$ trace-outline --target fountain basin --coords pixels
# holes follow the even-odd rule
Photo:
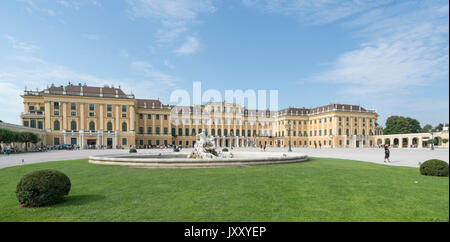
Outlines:
[[[307,160],[307,155],[296,153],[270,152],[239,152],[233,153],[231,158],[207,158],[201,159],[187,158],[186,154],[161,153],[161,154],[118,154],[95,156],[89,156],[89,162],[94,164],[117,165],[141,168],[205,168],[218,167],[241,166],[263,165],[278,164],[302,162]]]

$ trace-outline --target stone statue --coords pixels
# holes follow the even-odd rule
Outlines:
[[[206,137],[205,133],[201,131],[201,133],[197,135],[200,139],[196,143],[192,152],[188,157],[189,158],[194,158],[198,159],[205,158],[216,158],[220,156],[216,150],[216,147],[214,139],[214,137],[210,137],[210,138]]]

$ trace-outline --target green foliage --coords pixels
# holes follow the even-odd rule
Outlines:
[[[7,129],[4,129],[0,128],[0,142],[7,143],[18,142],[23,143],[27,143],[32,142],[30,143],[35,143],[39,142],[39,137],[35,133],[29,132],[18,132]]]
[[[420,122],[415,119],[407,117],[397,116],[390,116],[386,121],[386,126],[384,130],[383,131],[384,134],[393,134],[412,133],[418,133],[421,131]]]
[[[435,132],[439,132],[443,131],[444,124],[442,123],[440,123],[440,124],[436,126],[433,130]],[[445,124],[445,126],[448,126],[448,124]]]
[[[175,152],[180,152],[179,148],[176,148],[172,150]]]
[[[449,140],[445,138],[441,141],[445,144],[448,143]]]
[[[38,207],[52,205],[62,201],[65,195],[68,195],[71,187],[70,179],[63,173],[56,170],[38,170],[24,175],[17,185],[16,188],[16,196],[20,204],[24,207]]]
[[[131,148],[129,151],[129,153],[137,153],[137,150],[135,148]]]
[[[226,148],[223,148],[222,151],[223,152],[227,152],[230,151]]]
[[[428,124],[426,125],[422,128],[421,133],[430,133],[433,129],[432,125]]]
[[[436,159],[431,159],[433,160],[428,160],[421,164],[420,168],[420,172],[422,175],[433,176],[449,176],[449,164],[444,161]]]

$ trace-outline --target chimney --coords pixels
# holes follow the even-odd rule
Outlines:
[[[100,97],[103,97],[102,88],[100,86],[100,95],[99,93]]]
[[[80,96],[83,96],[83,86],[80,86]]]

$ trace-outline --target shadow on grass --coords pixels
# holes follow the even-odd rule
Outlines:
[[[57,205],[63,207],[69,206],[73,206],[82,205],[94,202],[105,199],[105,196],[101,195],[89,194],[85,195],[71,195],[67,196],[64,202]]]

